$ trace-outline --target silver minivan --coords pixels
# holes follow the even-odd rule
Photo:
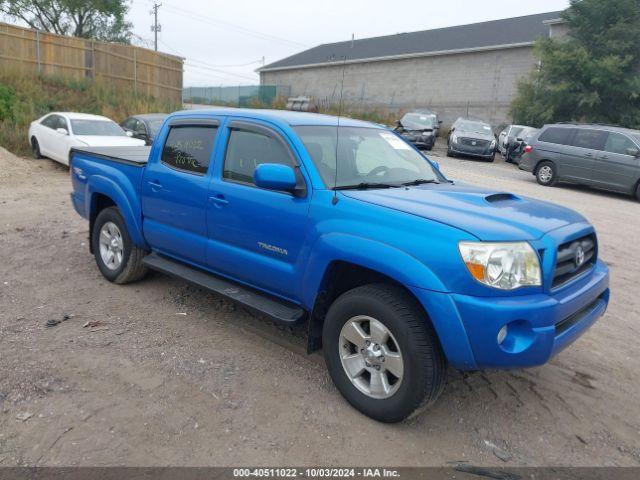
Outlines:
[[[546,186],[552,186],[559,182],[569,182],[634,195],[640,201],[640,131],[611,126],[578,124],[555,124],[544,126],[539,133],[524,150],[518,168],[534,174],[539,184]]]

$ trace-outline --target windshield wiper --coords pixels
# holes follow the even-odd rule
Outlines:
[[[383,183],[376,183],[362,182],[362,183],[351,185],[347,185],[334,187],[334,190],[361,190],[377,188],[395,188],[399,186],[395,185]]]
[[[430,180],[424,179],[417,179],[409,182],[403,183],[402,182],[402,186],[416,186],[418,185],[432,183],[439,184],[440,182],[434,179],[428,179]]]

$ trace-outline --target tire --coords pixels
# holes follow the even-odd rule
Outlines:
[[[142,279],[146,275],[147,270],[142,261],[147,252],[137,247],[131,240],[124,220],[116,207],[109,207],[99,213],[94,223],[92,233],[92,243],[96,262],[100,271],[107,280],[117,284],[125,284]],[[115,259],[120,258],[119,262],[115,261],[111,263],[107,263],[108,253],[104,252],[103,245],[108,236],[101,238],[103,227],[106,232],[111,234],[111,240],[115,237],[117,246],[112,252],[111,258]],[[119,255],[113,252],[117,250],[121,251]]]
[[[35,136],[31,138],[31,142],[32,154],[35,159],[42,159],[43,157],[40,151],[39,143]]]
[[[495,160],[495,156],[496,156],[495,152],[494,152],[491,157],[487,159],[489,163],[490,162],[494,162]]]
[[[446,362],[433,328],[415,299],[398,287],[385,284],[370,284],[353,289],[340,296],[330,307],[323,324],[323,347],[326,364],[331,377],[338,390],[353,407],[373,419],[387,423],[399,422],[418,410],[434,402],[442,392],[446,377]],[[349,376],[343,363],[344,357],[351,361],[350,366],[361,374]],[[370,332],[384,332],[386,330],[386,343],[379,340],[385,336]],[[353,323],[360,325],[360,331],[351,327]],[[370,345],[366,346],[368,325]],[[388,389],[375,387],[384,384]],[[371,382],[375,378],[379,380],[375,385]],[[359,336],[358,331],[363,332],[365,336]]]
[[[449,145],[447,148],[447,157],[455,158],[455,154],[451,151],[451,149]]]
[[[636,201],[637,199],[640,203],[640,184],[639,182],[636,188],[635,195]]]
[[[557,170],[555,166],[552,162],[547,161],[543,161],[537,166],[535,174],[538,183],[543,186],[554,186],[557,182]]]

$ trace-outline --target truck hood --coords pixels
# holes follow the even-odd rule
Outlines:
[[[404,212],[452,226],[465,231],[484,241],[507,241],[534,240],[551,231],[573,223],[587,222],[584,218],[576,212],[557,205],[504,192],[484,189],[462,184],[442,184],[440,185],[425,185],[417,187],[368,190],[349,190],[341,192],[346,196],[361,201]]]
[[[100,136],[78,135],[74,137],[88,146],[136,146],[145,145],[144,140],[137,139],[126,136]]]

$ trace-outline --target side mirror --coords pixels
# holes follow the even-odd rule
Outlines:
[[[438,125],[440,125],[444,123],[442,122],[444,121],[440,120],[438,121]]]
[[[640,157],[640,150],[636,148],[628,148],[626,151],[627,154],[634,157]]]
[[[125,131],[126,135],[126,136],[131,137],[133,137],[133,132],[129,130],[127,130]]]
[[[516,141],[519,142],[523,142],[524,141],[523,138],[517,138]]]
[[[64,128],[58,128],[57,127],[56,132],[61,134],[63,135],[67,135],[70,133]]]
[[[290,192],[295,190],[297,182],[294,170],[288,166],[280,164],[265,163],[258,165],[254,173],[254,182],[256,186],[264,189]]]

